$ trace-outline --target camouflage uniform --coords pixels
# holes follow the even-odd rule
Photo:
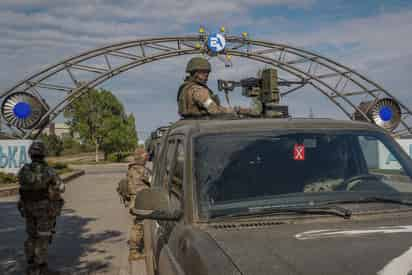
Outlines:
[[[143,182],[144,166],[145,165],[144,161],[135,161],[134,163],[130,164],[129,165],[127,175],[127,189],[131,204],[133,204],[135,199],[136,195],[137,192],[142,189],[142,187],[147,185]]]
[[[129,167],[127,177],[128,189],[130,193],[131,206],[134,206],[135,198],[137,192],[148,187],[143,178],[144,174],[145,159],[146,153],[143,149],[138,149],[135,154],[135,159],[134,163],[130,164]],[[137,260],[142,258],[144,253],[143,230],[143,226],[142,221],[136,219],[130,231],[129,238],[129,261]]]
[[[142,176],[144,173],[145,159],[146,151],[137,149],[135,153],[135,158],[134,162],[133,162],[128,165],[128,169],[126,178],[120,180],[118,184],[117,190],[125,206],[126,207],[130,207],[133,205],[135,197],[137,192],[145,183],[140,181],[142,181]]]
[[[64,184],[52,168],[48,167],[48,164],[44,161],[45,153],[45,146],[41,143],[35,140],[29,149],[29,153],[32,159],[32,163],[24,165],[19,172],[18,177],[20,186],[19,190],[20,196],[18,207],[21,214],[26,220],[26,229],[28,237],[25,243],[25,252],[27,263],[27,274],[54,274],[47,267],[48,247],[52,240],[52,237],[55,232],[56,217],[60,214],[64,202],[60,194],[64,192]]]
[[[211,91],[205,83],[203,83],[196,79],[196,72],[201,71],[211,73],[211,68],[210,64],[205,58],[195,57],[190,60],[186,68],[186,72],[190,74],[185,80],[185,82],[180,86],[177,97],[178,105],[178,111],[181,116],[185,118],[222,114],[230,114],[234,115],[241,114],[249,114],[249,109],[238,107],[230,108],[221,106],[219,98]]]

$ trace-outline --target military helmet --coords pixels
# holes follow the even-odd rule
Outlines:
[[[46,155],[46,148],[43,142],[35,139],[29,148],[28,152],[31,158],[44,158]]]
[[[196,71],[204,71],[211,72],[211,66],[208,60],[204,58],[200,57],[194,57],[187,63],[186,70],[187,73],[192,73]]]

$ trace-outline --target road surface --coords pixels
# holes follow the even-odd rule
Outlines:
[[[85,175],[72,181],[68,184],[64,198],[66,202],[62,216],[58,218],[57,231],[49,253],[49,264],[51,268],[60,270],[67,274],[104,274],[127,275],[131,274],[131,267],[128,262],[128,252],[127,243],[128,233],[132,220],[126,209],[122,206],[115,190],[118,182],[126,173],[128,164],[114,164],[110,165],[90,165],[81,167],[86,171]],[[16,207],[17,197],[0,198],[0,274],[24,274],[25,263],[23,245],[25,234],[24,220],[20,217]],[[142,270],[136,270],[136,263],[133,264],[134,274],[142,274]],[[139,267],[143,263],[138,263]]]

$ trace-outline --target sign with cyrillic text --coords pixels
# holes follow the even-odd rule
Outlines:
[[[31,160],[28,154],[28,150],[33,140],[0,140],[0,172],[17,174],[21,167],[26,163],[30,163]]]

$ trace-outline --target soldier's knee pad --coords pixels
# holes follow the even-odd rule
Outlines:
[[[29,248],[34,247],[36,240],[30,237],[29,238],[28,237],[24,243],[25,248]]]

